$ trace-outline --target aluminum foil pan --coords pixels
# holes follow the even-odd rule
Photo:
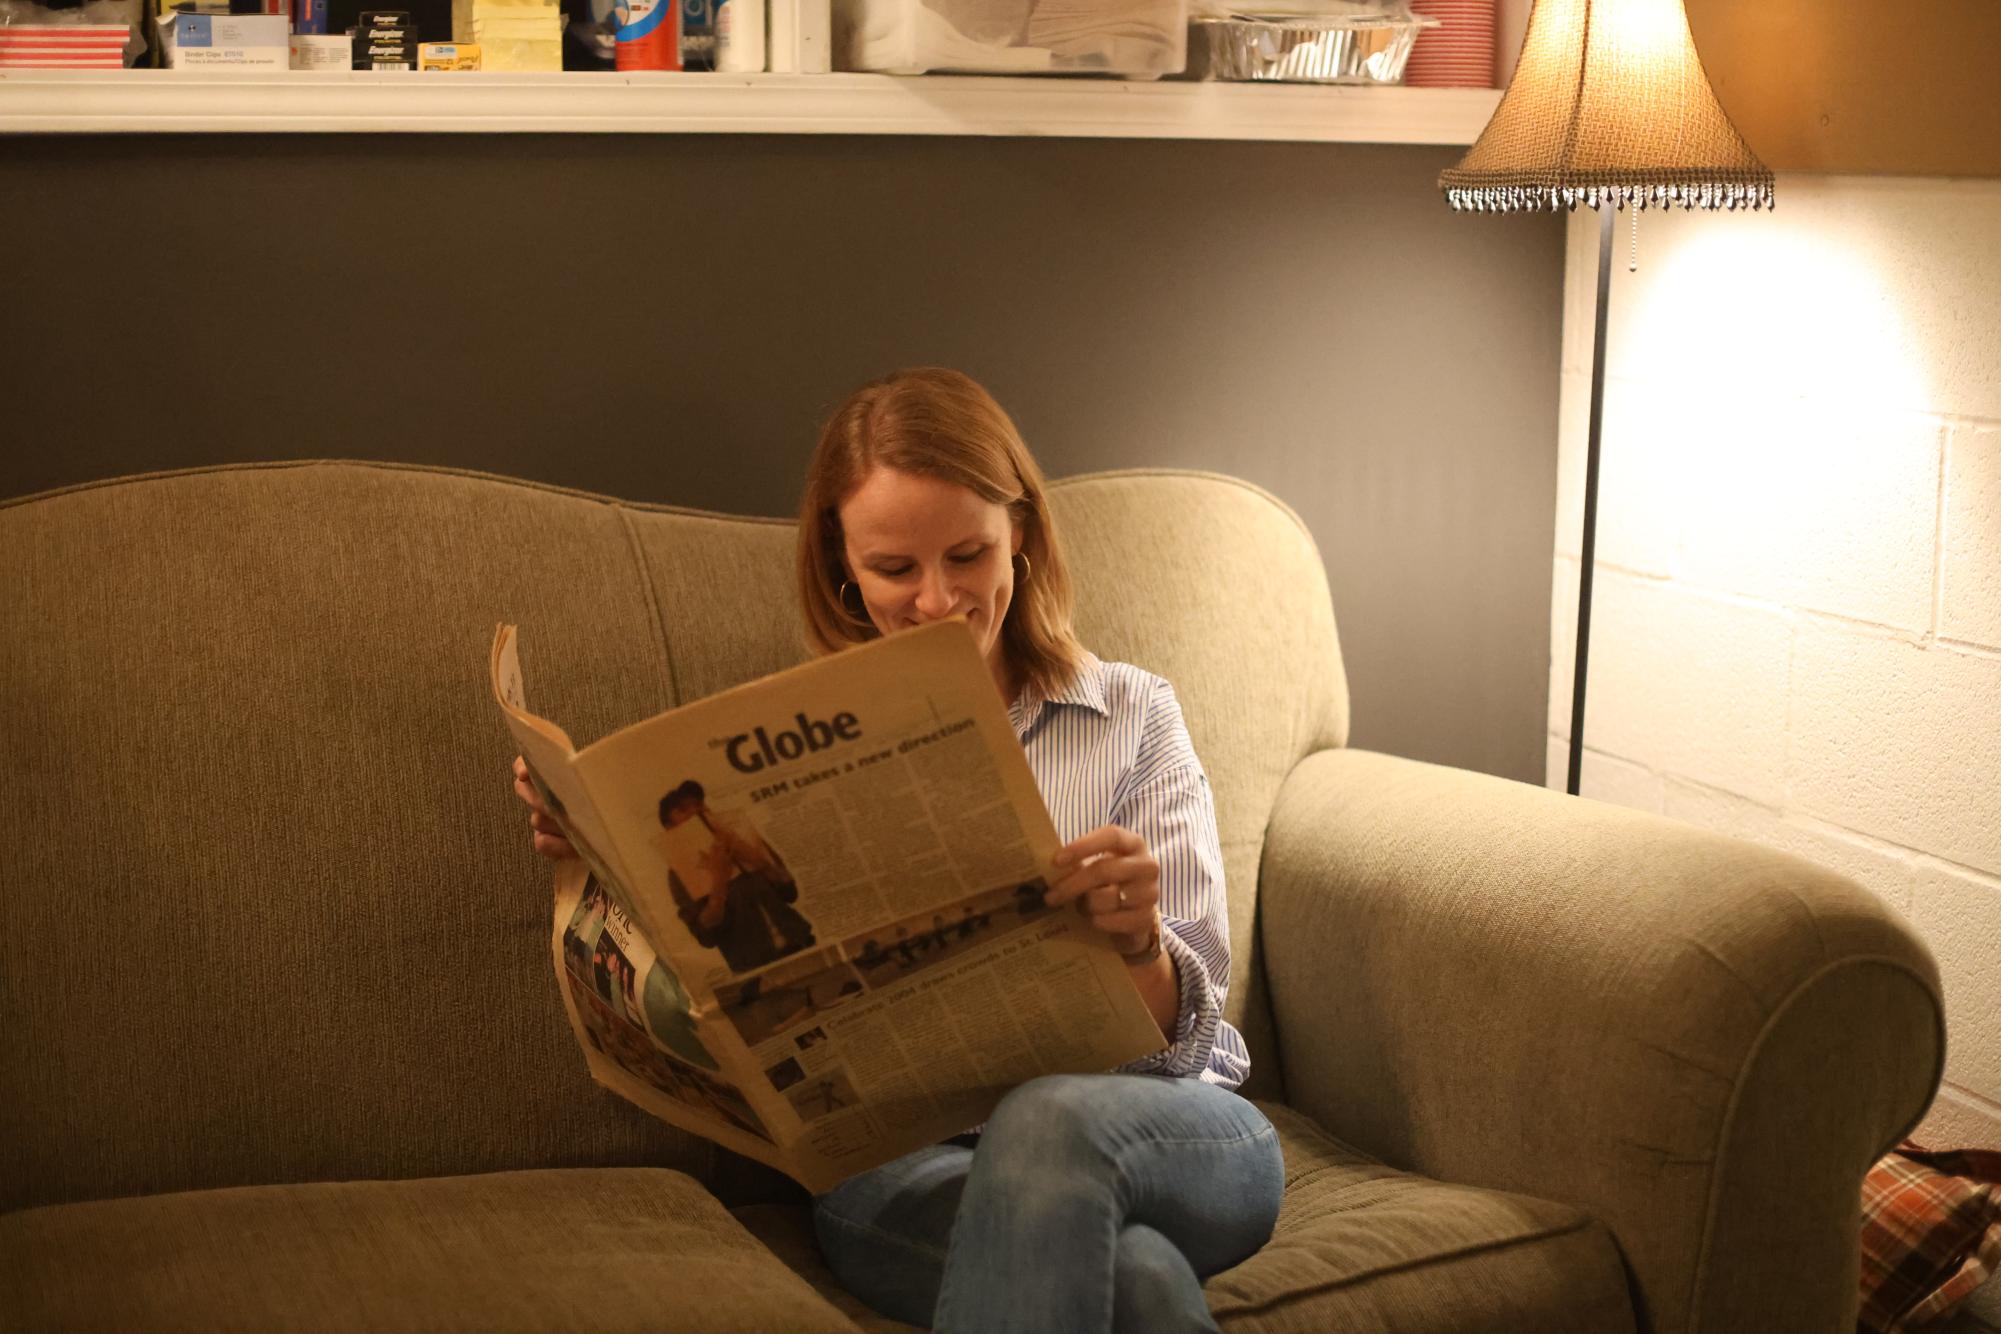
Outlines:
[[[1369,14],[1334,17],[1236,15],[1194,20],[1192,36],[1206,63],[1198,55],[1199,77],[1227,81],[1274,81],[1345,84],[1398,84],[1417,36],[1424,28],[1438,26],[1438,20],[1416,15]]]

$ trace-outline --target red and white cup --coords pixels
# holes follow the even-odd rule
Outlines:
[[[1445,88],[1488,88],[1496,86],[1496,0],[1408,0],[1413,13],[1438,20],[1440,26],[1423,29],[1416,41],[1405,67],[1403,81],[1406,86]]]

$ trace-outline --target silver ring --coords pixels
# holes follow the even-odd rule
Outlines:
[[[1120,908],[1124,908],[1129,906],[1129,902],[1125,886],[1120,886],[1117,890],[1117,903]]]

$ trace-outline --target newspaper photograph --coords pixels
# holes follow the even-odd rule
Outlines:
[[[868,643],[649,718],[577,751],[560,728],[528,711],[513,626],[497,628],[490,666],[495,697],[538,791],[580,856],[559,864],[552,945],[562,999],[593,1078],[663,1120],[782,1170],[813,1190],[979,1124],[1008,1090],[1037,1074],[1111,1069],[1166,1045],[1119,956],[1078,914],[1042,903],[1059,842],[986,664],[964,622],[943,622]]]

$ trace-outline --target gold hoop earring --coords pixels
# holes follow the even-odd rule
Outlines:
[[[844,580],[837,593],[837,599],[841,605],[841,609],[853,618],[860,620],[866,620],[866,609],[865,602],[859,610],[851,610],[848,603],[847,596],[848,590],[855,587],[852,581]]]
[[[1021,562],[1021,570],[1017,578],[1018,582],[1027,583],[1031,572],[1031,563],[1025,553],[1017,551],[1014,558]]]

